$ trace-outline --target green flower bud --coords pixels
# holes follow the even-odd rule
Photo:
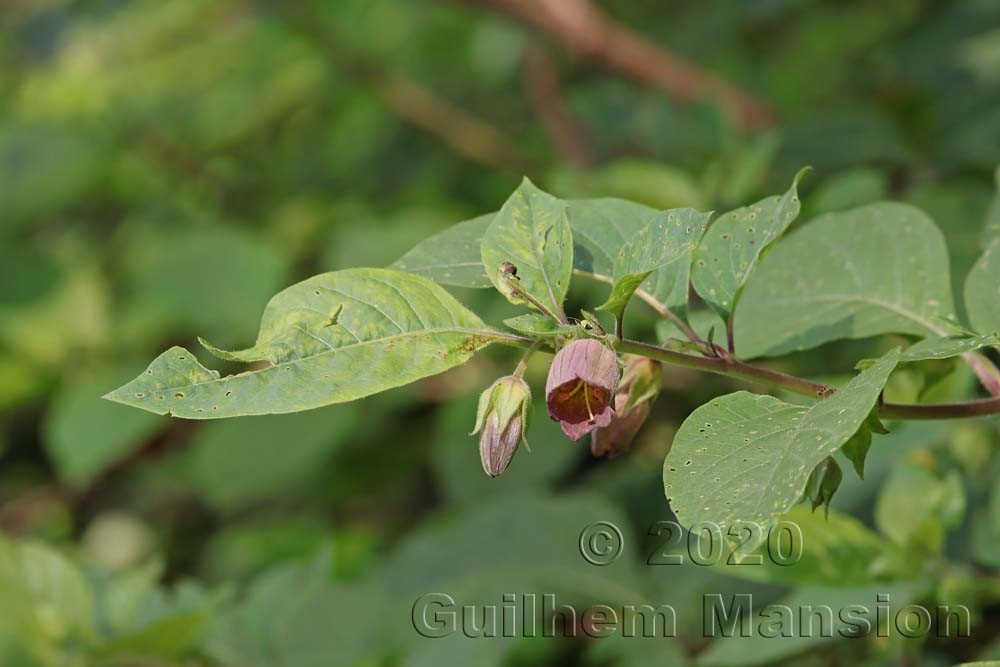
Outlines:
[[[531,396],[529,387],[522,378],[511,375],[500,378],[480,396],[475,427],[472,435],[480,433],[480,453],[484,471],[491,477],[499,476],[508,466],[519,445],[523,441],[527,445],[524,434],[528,426],[531,410]]]

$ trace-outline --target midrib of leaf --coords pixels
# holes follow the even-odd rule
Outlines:
[[[872,299],[861,296],[832,295],[815,299],[819,301],[828,300],[835,300],[841,302],[856,302],[881,307],[913,321],[937,335],[945,335],[945,330],[937,327],[916,313],[910,311],[894,304],[877,299]],[[862,279],[858,272],[852,256],[841,246],[831,243],[829,239],[823,239],[819,240],[828,250],[842,258],[848,274],[860,290],[864,288]],[[898,265],[893,264],[893,280],[896,297],[904,293],[900,280],[901,276],[897,270]]]
[[[936,335],[943,336],[948,334],[946,330],[936,326],[916,313],[889,302],[855,295],[824,295],[808,297],[813,301],[825,301],[837,303],[860,303],[880,307],[904,317],[925,328]],[[799,299],[793,300],[776,300],[775,303],[786,304],[792,304],[799,303]]]
[[[405,331],[395,334],[358,342],[338,347],[332,347],[324,351],[271,365],[266,368],[246,371],[201,382],[195,382],[182,385],[166,387],[159,391],[167,391],[188,387],[208,385],[220,382],[228,381],[235,377],[239,377],[286,366],[293,366],[307,361],[359,347],[364,347],[380,343],[393,341],[411,337],[444,333],[459,333],[496,339],[519,340],[519,337],[494,330],[481,330],[453,327],[446,328],[422,329],[414,331]],[[327,341],[320,339],[328,345]]]
[[[533,231],[531,238],[531,252],[535,259],[546,286],[554,312],[558,313],[562,312],[562,305],[556,298],[544,261],[543,250],[537,246],[536,238],[537,234]],[[534,204],[529,197],[524,197],[528,202],[528,206],[532,221],[535,221],[535,209]],[[542,240],[543,244],[547,243],[548,233],[554,228],[554,224],[542,234]],[[565,215],[565,207],[562,214]]]

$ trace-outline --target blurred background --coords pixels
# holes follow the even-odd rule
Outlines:
[[[701,637],[701,594],[749,590],[763,598],[836,599],[837,580],[802,586],[746,583],[704,567],[649,567],[644,562],[664,539],[645,535],[651,522],[670,518],[660,471],[673,432],[691,409],[738,384],[672,368],[652,418],[627,456],[595,462],[584,444],[571,445],[537,409],[530,455],[521,452],[501,479],[485,477],[471,431],[477,394],[516,363],[514,354],[492,349],[458,370],[363,401],[295,415],[200,423],[169,419],[99,400],[171,344],[195,346],[198,334],[225,348],[252,343],[265,302],[279,289],[320,271],[389,264],[415,243],[448,225],[498,208],[524,175],[560,197],[618,196],[655,206],[724,210],[785,189],[800,166],[815,167],[802,186],[803,218],[883,199],[905,200],[929,212],[948,237],[955,286],[978,256],[1000,156],[1000,4],[992,0],[787,0],[671,2],[572,0],[306,0],[292,3],[239,0],[5,0],[0,6],[0,630],[0,661],[4,666],[93,665],[682,665],[700,655],[702,664],[943,665],[1000,654],[1000,595],[975,578],[1000,563],[1000,494],[992,491],[997,469],[997,422],[903,425],[875,443],[864,483],[850,475],[832,508],[877,527],[876,504],[898,502],[955,567],[899,590],[900,600],[955,599],[974,607],[974,638],[917,641],[707,640]],[[463,602],[552,587],[569,599],[673,602],[683,636],[671,641],[420,639],[409,625],[417,596],[443,590]],[[877,500],[890,479],[906,487],[906,460],[947,461],[963,482],[902,500]],[[623,526],[630,548],[612,568],[590,567],[577,552],[579,530],[598,519]],[[885,341],[834,344],[778,362],[798,373],[846,372]],[[454,290],[492,323],[513,312],[492,290]],[[605,294],[601,286],[578,285],[573,310]],[[958,367],[951,392],[970,396],[975,383]],[[635,308],[635,335],[655,336],[652,319]],[[536,359],[527,376],[540,387],[548,360]],[[873,605],[874,588],[852,591]]]

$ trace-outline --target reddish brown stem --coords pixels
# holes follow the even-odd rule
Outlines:
[[[752,129],[767,126],[775,120],[775,114],[771,107],[752,94],[720,76],[686,60],[610,17],[587,0],[464,0],[507,15],[528,26],[552,37],[571,53],[596,63],[642,84],[666,90],[681,102],[708,101],[717,104],[738,127]]]

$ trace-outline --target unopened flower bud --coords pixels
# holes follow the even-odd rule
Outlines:
[[[524,435],[527,428],[531,410],[531,397],[529,387],[522,378],[514,376],[506,376],[499,379],[481,394],[479,401],[475,428],[473,434],[480,433],[480,453],[484,471],[491,477],[499,476],[507,467],[522,441],[527,445]]]
[[[611,401],[619,375],[617,356],[595,339],[581,339],[572,342],[557,353],[550,368],[546,386],[546,403],[550,417],[559,422],[566,436],[575,441],[597,428],[606,426],[611,422],[612,414]]]
[[[592,432],[591,437],[591,451],[594,456],[614,456],[626,452],[648,416],[653,402],[659,393],[662,377],[662,365],[658,361],[637,355],[623,355],[623,362],[625,366],[621,381],[615,394],[614,403],[615,411],[609,424]]]

